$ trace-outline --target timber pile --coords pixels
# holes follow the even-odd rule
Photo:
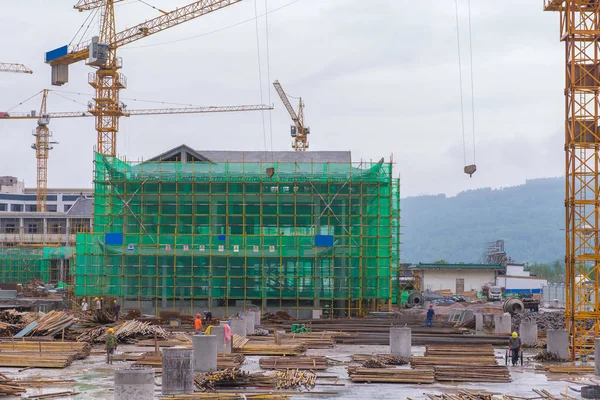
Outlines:
[[[48,336],[52,337],[56,335],[71,326],[75,322],[75,317],[71,314],[66,312],[53,310],[40,318],[36,327],[32,329],[28,336]]]
[[[0,396],[19,396],[27,391],[27,389],[21,385],[16,381],[9,378],[4,374],[0,373]]]
[[[411,366],[417,371],[425,369],[433,368],[435,372],[435,380],[442,382],[489,382],[500,383],[511,382],[510,374],[507,367],[498,365],[496,362],[492,346],[432,345],[426,348],[425,356],[421,357],[413,357],[411,361]]]
[[[296,345],[254,344],[245,344],[243,347],[233,348],[233,352],[248,355],[293,356],[297,356],[303,354],[307,349],[306,345],[302,343]]]
[[[114,335],[119,342],[132,343],[139,338],[155,338],[165,339],[168,337],[168,333],[162,328],[160,326],[152,325],[147,322],[143,322],[135,320],[127,320],[129,321],[124,321],[113,327],[115,331]],[[108,325],[102,327],[94,328],[87,331],[77,337],[77,341],[92,343],[104,343],[106,339],[108,329]]]
[[[544,369],[551,373],[572,374],[593,374],[595,369],[594,367],[580,366],[549,366]]]
[[[458,390],[458,393],[454,394],[448,393],[443,393],[439,395],[427,394],[427,399],[432,400],[494,400],[499,398],[488,392],[479,392],[464,390]],[[544,389],[532,389],[537,395],[533,397],[514,396],[503,394],[505,395],[497,394],[504,400],[531,400],[538,399],[536,400],[546,399],[551,400],[574,399],[576,398],[563,393],[557,396]]]
[[[276,389],[304,389],[308,390],[312,389],[315,385],[317,376],[313,372],[307,371],[299,371],[296,369],[289,369],[283,372],[277,372],[275,375],[277,381],[276,384]]]
[[[232,337],[232,348],[241,348],[245,346],[250,340],[250,339],[242,337],[242,336],[235,334],[233,334]]]
[[[328,367],[328,361],[326,357],[322,356],[303,356],[287,357],[263,357],[259,359],[259,365],[262,369],[275,370],[297,369],[302,370],[326,370]]]
[[[434,370],[431,368],[414,370],[397,368],[367,368],[348,366],[348,372],[350,379],[354,382],[365,382],[370,383],[374,382],[385,383],[397,383],[420,384],[430,384],[434,383]]]
[[[365,368],[387,368],[386,364],[381,361],[375,357],[372,357],[363,362],[362,367]]]
[[[245,356],[241,354],[217,354],[217,369],[221,370],[228,369],[233,369],[241,367],[245,360]],[[162,367],[162,352],[148,352],[145,353],[135,361],[135,365],[141,365],[150,366],[158,368]]]
[[[372,358],[376,358],[380,362],[386,365],[405,365],[411,363],[411,358],[406,358],[402,357],[383,354],[370,355],[362,354],[355,354],[351,356],[352,360],[356,362],[363,363]]]
[[[54,353],[61,353],[71,355],[73,356],[75,360],[85,359],[91,354],[91,347],[89,343],[48,341],[2,341],[0,344],[0,355],[7,353],[37,353],[41,354]]]
[[[64,368],[70,365],[75,359],[74,353],[62,352],[48,352],[38,353],[32,352],[24,353],[19,351],[17,352],[0,352],[0,366],[5,367],[21,367],[44,368]]]
[[[223,388],[262,387],[271,387],[275,389],[310,389],[316,385],[316,375],[308,371],[288,370],[270,375],[262,373],[250,373],[235,369],[225,369],[227,370],[204,374],[196,374],[194,380],[196,387],[204,392],[209,391],[214,391],[219,388]]]
[[[295,344],[299,342],[302,342],[306,344],[308,349],[314,349],[331,348],[335,346],[335,342],[333,338],[337,334],[334,332],[315,332],[311,333],[293,333],[278,335],[279,344]],[[252,335],[251,337],[253,342],[263,341],[264,342],[273,342],[273,336],[260,336]]]
[[[10,310],[6,310],[0,311],[0,321],[5,323],[12,324],[21,324],[24,314],[13,309],[8,309]]]
[[[252,394],[220,393],[196,393],[192,395],[173,395],[166,397],[162,397],[162,399],[177,400],[289,400],[291,396],[285,395],[260,393]]]
[[[45,288],[45,284],[43,281],[34,278],[28,282],[22,284],[21,293],[23,297],[50,297],[50,294],[48,292]],[[51,297],[60,297],[60,295],[52,295]]]

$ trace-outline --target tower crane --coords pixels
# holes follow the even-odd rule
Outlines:
[[[565,317],[569,338],[570,355],[572,359],[594,353],[594,338],[600,334],[600,154],[598,150],[600,146],[600,97],[600,76],[598,66],[600,62],[600,2],[593,0],[544,0],[544,10],[560,13],[560,39],[565,43],[566,53],[565,111],[566,195],[565,205],[566,213],[565,236],[566,292],[566,304]]]
[[[0,113],[0,120],[5,119],[23,120],[26,119],[38,119],[38,125],[34,134],[36,141],[31,147],[36,150],[37,167],[36,210],[40,212],[47,212],[47,184],[48,166],[47,166],[49,151],[53,149],[53,145],[58,143],[50,140],[52,134],[48,127],[50,120],[54,118],[70,118],[95,117],[91,111],[46,112],[48,89],[42,90],[42,103],[38,117],[30,113]],[[123,110],[122,115],[126,117],[135,116],[167,115],[172,114],[197,114],[253,111],[272,110],[273,106],[261,105],[241,105],[237,106],[219,106],[197,107],[150,109],[143,109]]]
[[[277,92],[288,112],[294,124],[291,127],[291,135],[294,139],[292,146],[295,151],[305,151],[309,147],[308,138],[308,134],[310,134],[310,128],[305,126],[304,119],[304,104],[302,99],[300,96],[299,101],[298,112],[295,111],[289,99],[278,80],[276,80],[273,84]]]
[[[28,74],[32,74],[34,72],[22,64],[10,63],[0,63],[0,72],[24,73]]]
[[[96,91],[93,106],[89,111],[96,118],[97,148],[99,154],[116,157],[116,140],[119,118],[125,114],[119,100],[121,90],[127,87],[126,77],[118,71],[122,68],[122,60],[116,56],[118,48],[186,22],[238,3],[243,0],[199,0],[169,12],[161,11],[162,15],[119,32],[116,31],[114,4],[124,0],[79,0],[74,8],[80,11],[88,11],[97,9],[101,10],[100,36],[92,38],[91,42],[83,43],[71,48],[64,46],[46,53],[45,61],[52,66],[52,85],[60,85],[68,82],[68,65],[88,59],[87,64],[97,68],[96,72],[88,74],[88,82]]]

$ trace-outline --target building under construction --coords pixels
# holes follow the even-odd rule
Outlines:
[[[186,146],[181,146],[148,161],[132,163],[96,154],[95,174],[93,233],[78,235],[74,273],[76,297],[117,298],[128,308],[138,308],[147,313],[176,310],[190,314],[203,309],[211,309],[215,315],[230,314],[254,305],[265,311],[285,310],[300,317],[309,315],[314,308],[336,315],[357,315],[370,310],[389,309],[394,291],[392,277],[396,276],[399,254],[399,180],[392,177],[392,164],[384,161],[352,164],[350,152],[266,152],[196,151]]]

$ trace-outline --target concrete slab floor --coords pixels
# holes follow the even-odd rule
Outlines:
[[[527,397],[534,397],[533,389],[545,389],[556,395],[565,391],[567,386],[578,387],[564,379],[576,380],[595,377],[591,375],[547,377],[543,372],[535,369],[536,363],[527,361],[525,367],[509,367],[513,382],[508,384],[476,383],[418,385],[400,384],[374,384],[352,383],[347,376],[346,364],[331,367],[326,371],[319,372],[320,375],[336,375],[345,386],[329,386],[325,383],[333,381],[320,380],[314,391],[331,391],[338,392],[337,396],[298,395],[293,398],[300,400],[328,398],[349,399],[370,399],[379,400],[412,398],[417,399],[426,399],[425,394],[448,392],[455,392],[459,389],[478,390]],[[17,368],[0,368],[0,371],[10,377],[21,379],[72,379],[77,382],[31,389],[22,397],[70,390],[82,393],[70,399],[113,399],[113,369],[128,366],[132,362],[116,362],[112,365],[107,365],[103,356],[93,355],[84,360],[77,361],[65,369],[30,369],[19,373]],[[357,345],[339,345],[331,349],[315,349],[307,351],[307,355],[323,355],[338,361],[349,362],[352,354],[370,354],[389,353],[389,346]],[[242,369],[251,372],[261,371],[258,362],[260,356],[249,356]],[[118,351],[140,353],[153,350],[152,348],[121,345]],[[505,349],[498,348],[495,352],[499,362],[503,363]],[[412,355],[423,355],[424,347],[414,346]],[[525,357],[533,356],[535,350],[529,350],[525,352]],[[579,398],[578,392],[568,391],[571,396]],[[157,386],[156,397],[160,397],[159,386]],[[162,378],[156,377],[156,383],[160,384]],[[102,347],[96,347],[93,351],[102,351]]]

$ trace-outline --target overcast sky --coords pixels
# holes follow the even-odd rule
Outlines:
[[[290,119],[270,83],[278,78],[289,95],[304,97],[306,119],[311,128],[310,150],[351,150],[354,161],[387,159],[393,154],[397,174],[401,175],[403,196],[444,193],[451,195],[470,188],[511,186],[524,183],[526,179],[563,175],[564,165],[563,139],[564,99],[563,44],[559,42],[558,14],[542,12],[541,1],[509,0],[505,1],[471,0],[474,75],[476,174],[470,179],[464,172],[455,9],[453,0],[255,0],[245,0],[240,3],[134,43],[120,50],[129,87],[121,95],[128,108],[156,108],[162,105],[130,100],[137,99],[201,105],[261,104],[257,41],[260,46],[263,100],[275,104],[271,131],[267,111],[264,135],[261,113],[223,114],[123,118],[118,138],[117,153],[130,159],[150,158],[182,143],[198,149],[265,150],[283,150],[291,150]],[[43,63],[44,52],[68,44],[89,15],[72,10],[76,0],[3,0],[0,27],[3,39],[0,62],[22,62],[35,71],[33,75],[0,74],[0,111],[7,110],[45,88],[84,94],[58,93],[50,96],[48,111],[84,110],[93,92],[87,84],[87,73],[93,70],[82,62],[70,68],[70,82],[62,87],[50,87],[50,67]],[[91,187],[92,159],[96,136],[93,119],[52,120],[53,139],[61,143],[49,155],[49,187]],[[32,142],[36,121],[0,121],[0,175],[15,175],[34,188],[36,164]],[[473,162],[473,153],[467,0],[459,0],[468,165]],[[118,31],[157,16],[159,12],[135,0],[126,0],[116,8]],[[192,0],[146,0],[158,8],[170,10]],[[39,110],[39,96],[12,111]],[[260,15],[269,9],[268,26],[263,16],[258,19],[258,42],[255,20],[255,4]],[[97,34],[97,24],[88,29]]]

